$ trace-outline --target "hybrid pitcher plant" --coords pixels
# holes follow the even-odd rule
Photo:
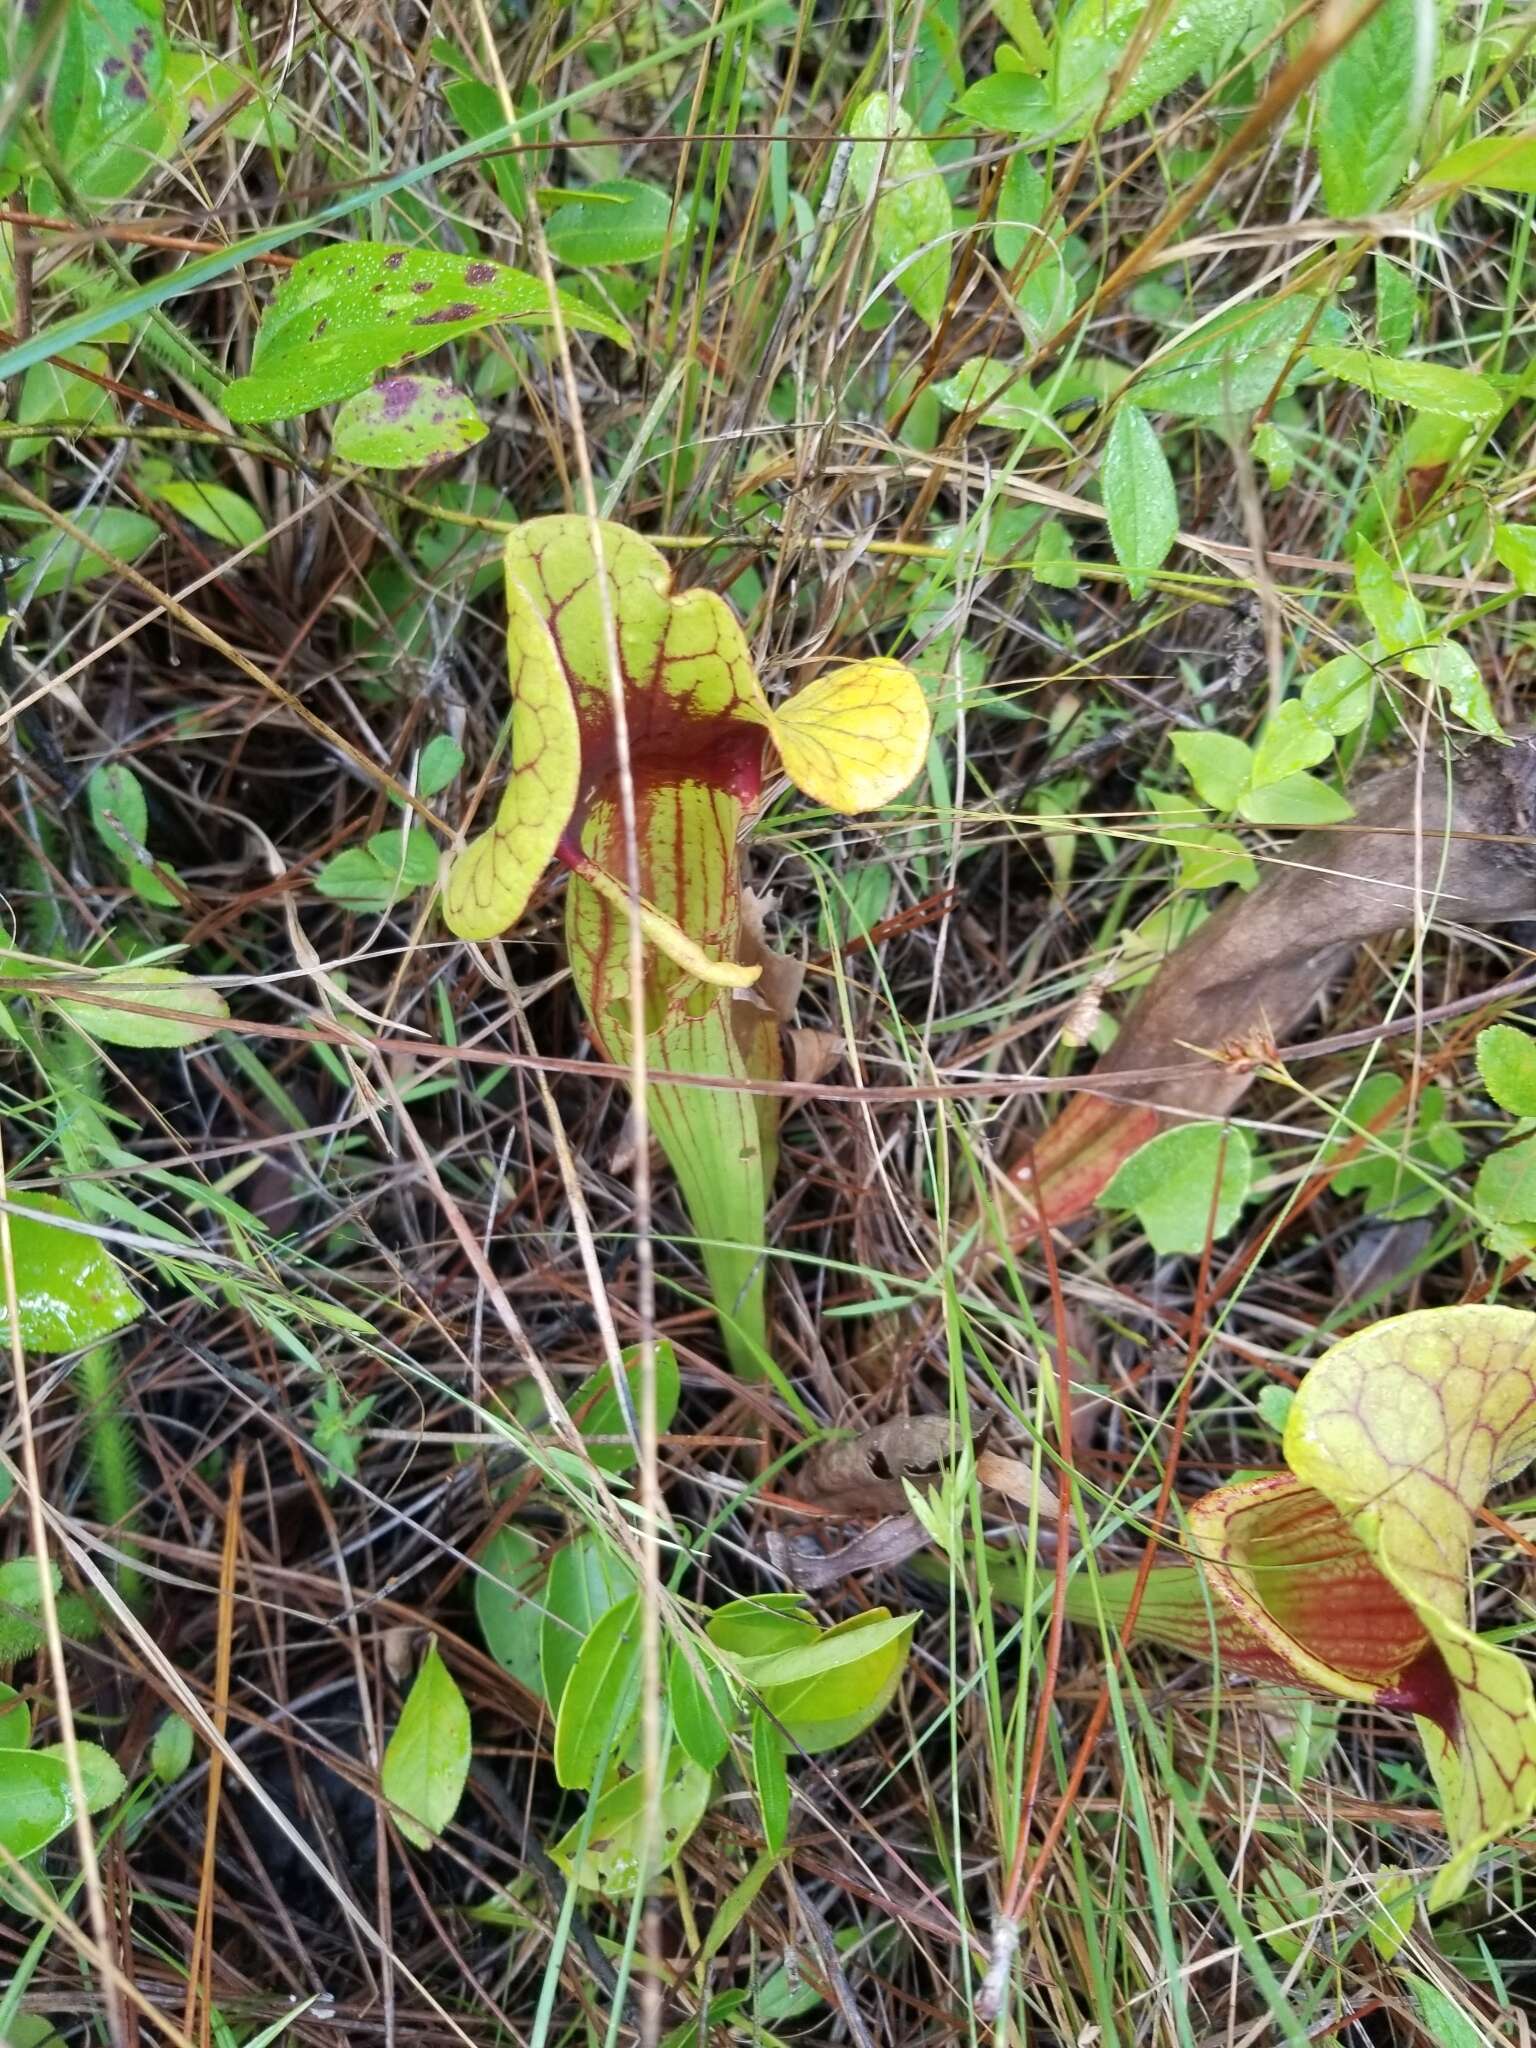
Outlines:
[[[924,758],[931,724],[920,684],[901,664],[880,657],[834,668],[770,707],[734,612],[707,589],[673,594],[669,566],[645,538],[617,524],[563,515],[529,521],[510,532],[505,547],[511,770],[493,822],[452,861],[443,901],[448,928],[465,940],[490,940],[516,924],[551,859],[569,871],[566,928],[572,974],[597,1045],[611,1062],[627,1066],[642,1030],[647,1075],[686,1074],[742,1083],[782,1078],[777,1017],[750,993],[762,966],[745,954],[739,840],[765,795],[775,759],[799,790],[830,809],[859,813],[884,806],[912,780]],[[767,1094],[658,1081],[647,1083],[647,1112],[691,1214],[732,1363],[742,1376],[759,1377],[767,1357],[764,1216],[776,1162],[777,1103]],[[620,777],[626,753],[633,790],[638,899],[631,896]],[[630,983],[632,917],[643,935],[642,988]]]
[[[1188,1513],[1189,1548],[1194,1565],[1153,1569],[1135,1619],[1135,1636],[1219,1660],[1223,1669],[1413,1715],[1439,1797],[1449,1852],[1428,1889],[1430,1910],[1452,1904],[1465,1888],[1483,1849],[1528,1823],[1536,1806],[1536,1703],[1526,1662],[1473,1629],[1469,1585],[1474,1527],[1492,1485],[1516,1477],[1536,1455],[1536,1314],[1473,1304],[1418,1311],[1385,1320],[1331,1347],[1306,1375],[1288,1414],[1283,1448],[1289,1470],[1242,1479],[1198,1499]],[[1138,1573],[1075,1578],[1068,1609],[1077,1620],[1126,1621]]]

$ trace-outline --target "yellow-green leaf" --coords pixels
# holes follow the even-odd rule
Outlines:
[[[445,891],[444,916],[449,929],[464,939],[487,941],[517,922],[569,822],[579,789],[581,758],[580,732],[569,683],[552,635],[535,602],[513,570],[513,536],[506,549],[507,656],[512,705],[511,740],[512,769],[492,826],[454,860]]]
[[[136,1319],[142,1310],[120,1267],[100,1241],[83,1230],[65,1226],[83,1224],[78,1212],[61,1198],[29,1192],[20,1196],[8,1220],[21,1336],[24,1347],[48,1354],[63,1353],[103,1338]],[[0,1334],[9,1323],[4,1294],[0,1289]]]
[[[464,1698],[433,1643],[427,1652],[383,1756],[380,1779],[383,1794],[395,1809],[400,1832],[415,1846],[426,1850],[453,1819],[466,1781],[472,1754],[470,1716]]]
[[[1370,391],[1373,396],[1444,416],[1475,422],[1493,418],[1503,409],[1504,401],[1497,387],[1482,375],[1449,365],[1403,359],[1355,348],[1313,342],[1309,351],[1319,371]]]
[[[1286,1426],[1285,1457],[1298,1478],[1337,1505],[1382,1573],[1419,1615],[1452,1687],[1445,1712],[1417,1717],[1445,1812],[1452,1855],[1431,1891],[1432,1907],[1458,1897],[1482,1848],[1536,1811],[1536,1709],[1529,1672],[1519,1659],[1474,1635],[1468,1625],[1467,1573],[1476,1514],[1490,1488],[1519,1474],[1536,1454],[1536,1315],[1512,1309],[1470,1305],[1419,1311],[1379,1323],[1331,1348],[1306,1376]]]
[[[770,730],[786,773],[799,789],[832,809],[853,813],[877,809],[889,802],[914,779],[924,761],[931,730],[930,714],[921,685],[911,671],[892,659],[872,658],[827,672],[767,713]]]
[[[177,1049],[206,1039],[230,1019],[228,1005],[218,991],[194,975],[172,967],[139,966],[131,963],[101,970],[88,985],[88,992],[53,997],[56,1008],[95,1038],[110,1044],[145,1049]]]
[[[549,1852],[579,1890],[597,1891],[613,1898],[629,1895],[650,1882],[658,1870],[675,1859],[704,1816],[713,1782],[711,1773],[689,1761],[663,1781],[654,1817],[647,1813],[645,1780],[638,1774],[624,1778],[602,1795]],[[649,1842],[650,1858],[642,1865],[645,1843]]]
[[[351,396],[338,410],[332,432],[333,450],[346,461],[387,470],[419,467],[459,455],[482,440],[488,431],[471,402],[447,379],[405,372],[381,379]]]
[[[561,1699],[555,1727],[554,1758],[557,1781],[567,1788],[592,1786],[618,1753],[639,1706],[641,1642],[638,1596],[629,1596],[600,1615],[582,1646]]]

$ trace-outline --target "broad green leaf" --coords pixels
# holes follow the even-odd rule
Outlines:
[[[1276,300],[1256,300],[1204,321],[1163,348],[1132,388],[1136,403],[1147,411],[1172,412],[1196,419],[1223,420],[1252,411],[1274,398],[1288,395],[1310,372],[1318,345],[1341,338],[1348,333],[1348,321],[1337,306],[1312,294],[1300,293]]]
[[[1202,800],[1220,813],[1233,810],[1252,782],[1253,752],[1244,742],[1225,734],[1201,731],[1177,731],[1172,738],[1173,752]]]
[[[1397,580],[1385,560],[1369,543],[1362,540],[1356,543],[1354,558],[1355,592],[1385,654],[1392,655],[1428,644],[1430,637],[1422,608],[1409,588]]]
[[[145,1049],[177,1049],[199,1043],[229,1021],[229,1007],[220,993],[198,977],[175,968],[128,964],[100,970],[88,985],[89,992],[51,997],[56,1008],[95,1038],[108,1044]]]
[[[1019,430],[1024,438],[1020,445],[1026,447],[1044,443],[1066,449],[1071,444],[1053,420],[1049,404],[1022,373],[1017,362],[980,356],[966,360],[951,376],[937,381],[932,388],[939,400],[952,411],[974,413],[980,424]]]
[[[1501,523],[1494,528],[1494,551],[1497,559],[1509,571],[1519,592],[1526,596],[1536,596],[1536,526]]]
[[[1108,129],[1134,119],[1238,44],[1240,39],[1277,19],[1279,10],[1268,0],[1196,0],[1165,8],[1133,71],[1100,124],[1107,93],[1133,37],[1147,15],[1145,0],[1076,0],[1058,25],[1053,83],[1057,121],[1066,140],[1075,141],[1097,126]]]
[[[769,1856],[777,1855],[787,1840],[791,1795],[783,1740],[770,1719],[760,1708],[753,1708],[750,1719],[750,1732],[753,1781],[762,1820],[764,1849]]]
[[[27,1349],[48,1354],[65,1353],[95,1342],[134,1321],[143,1310],[117,1263],[97,1238],[65,1225],[82,1223],[77,1211],[58,1197],[27,1192],[13,1197],[18,1205],[8,1218],[21,1339]],[[0,1291],[0,1336],[9,1329],[9,1307]]]
[[[1500,1023],[1487,1027],[1479,1033],[1476,1043],[1476,1057],[1479,1073],[1490,1096],[1502,1108],[1518,1117],[1536,1117],[1536,1037],[1514,1026]]]
[[[1489,1156],[1481,1165],[1474,1188],[1473,1201],[1480,1215],[1488,1222],[1498,1224],[1520,1224],[1536,1222],[1536,1137],[1525,1137]]]
[[[998,71],[984,77],[969,87],[956,103],[955,112],[963,120],[978,127],[1029,138],[1046,135],[1057,125],[1048,86],[1038,77],[1019,71]]]
[[[424,1658],[383,1755],[380,1777],[382,1793],[395,1809],[400,1833],[417,1848],[427,1849],[449,1825],[457,1810],[470,1767],[472,1748],[470,1716],[461,1692],[433,1643]]]
[[[111,369],[106,350],[94,346],[68,351],[63,358],[35,364],[24,376],[14,415],[17,425],[45,424],[51,429],[72,428],[84,433],[91,425],[117,416],[116,394],[72,371],[70,364],[106,377]],[[20,438],[10,442],[6,459],[12,468],[20,468],[47,445],[43,436]]]
[[[763,1706],[800,1750],[812,1755],[850,1742],[880,1718],[890,1704],[907,1663],[916,1615],[892,1616],[877,1607],[825,1631],[816,1647],[824,1654],[836,1649],[839,1661],[795,1682],[759,1685]]]
[[[553,317],[545,288],[538,279],[486,260],[427,249],[351,243],[331,245],[302,258],[285,278],[261,322],[248,375],[235,380],[224,393],[225,414],[236,422],[283,419],[353,395],[378,374],[504,320],[527,326],[547,326]],[[564,293],[558,293],[559,313],[568,329],[597,332],[627,346],[627,335],[610,316]]]
[[[1425,182],[1437,186],[1536,193],[1536,135],[1528,131],[1489,135],[1478,138],[1437,161],[1427,173]]]
[[[578,1889],[621,1899],[648,1885],[660,1869],[675,1860],[701,1821],[709,1801],[713,1776],[692,1762],[686,1762],[664,1780],[653,1827],[647,1825],[644,1778],[637,1774],[624,1778],[602,1795],[549,1852]],[[651,1862],[642,1869],[641,1857],[648,1838],[651,1846]]]
[[[906,1641],[916,1617],[898,1616],[881,1609],[856,1618],[859,1626],[835,1628],[818,1633],[812,1641],[759,1655],[739,1656],[736,1668],[743,1682],[764,1693],[824,1681],[829,1675],[873,1657],[891,1643]]]
[[[707,1770],[714,1770],[729,1752],[731,1731],[739,1719],[725,1674],[695,1645],[691,1660],[704,1675],[704,1683],[696,1676],[682,1645],[674,1645],[668,1667],[667,1700],[677,1743],[694,1763]]]
[[[1320,727],[1300,701],[1290,698],[1279,705],[1262,730],[1254,749],[1250,785],[1252,792],[1278,782],[1332,757],[1332,741],[1327,731]]]
[[[67,1772],[59,1758],[40,1752],[9,1748],[0,1750],[0,1847],[15,1858],[29,1857],[72,1824],[74,1813]]]
[[[157,1726],[151,1745],[150,1762],[153,1773],[162,1783],[171,1784],[180,1779],[191,1766],[194,1748],[194,1734],[190,1723],[180,1714],[172,1712],[165,1715]]]
[[[187,108],[167,74],[169,51],[159,0],[78,0],[64,13],[61,45],[49,111],[53,137],[70,183],[81,198],[103,201],[123,197],[169,161],[187,124]]]
[[[483,439],[487,430],[471,402],[446,379],[403,371],[372,384],[350,397],[338,410],[332,429],[332,450],[343,459],[364,466],[389,470],[420,467],[459,455]]]
[[[237,100],[243,102],[221,125],[222,131],[239,140],[261,143],[278,150],[296,150],[300,141],[298,128],[275,94],[268,95],[256,77],[217,57],[198,50],[171,49],[166,60],[167,82],[186,104],[193,121],[203,122]]]
[[[1127,585],[1134,598],[1146,588],[1146,573],[1160,567],[1170,552],[1178,532],[1178,504],[1171,472],[1154,428],[1138,408],[1122,405],[1116,412],[1101,466],[1101,488],[1111,541],[1117,561],[1127,572]]]
[[[87,536],[90,546],[81,545],[26,508],[6,506],[6,521],[28,532],[16,551],[22,561],[11,588],[30,591],[39,600],[66,588],[80,586],[117,573],[120,565],[135,563],[160,537],[160,527],[146,515],[115,506],[89,506],[70,516],[74,525]],[[33,588],[33,575],[40,564],[46,564]]]
[[[536,1698],[544,1696],[540,1648],[544,1616],[540,1597],[545,1570],[538,1542],[522,1530],[510,1524],[497,1531],[478,1560],[482,1569],[475,1574],[474,1599],[476,1618],[490,1655]]]
[[[1494,737],[1503,737],[1503,730],[1494,711],[1480,671],[1468,651],[1458,643],[1441,640],[1403,654],[1403,669],[1428,681],[1445,696],[1451,710],[1472,728]]]
[[[1301,705],[1314,724],[1335,737],[1345,736],[1361,727],[1369,716],[1375,675],[1369,663],[1357,654],[1345,653],[1326,661],[1304,681],[1300,695]]]
[[[146,495],[176,511],[188,523],[215,540],[235,548],[250,548],[255,556],[266,552],[265,528],[261,515],[247,498],[223,485],[195,480],[172,479],[146,487]]]
[[[115,1803],[127,1791],[127,1781],[120,1767],[107,1751],[95,1743],[77,1742],[77,1759],[88,1812],[94,1814]],[[56,1758],[67,1769],[64,1744],[54,1743],[34,1752],[35,1756]]]
[[[1248,791],[1239,800],[1238,809],[1242,817],[1252,824],[1305,828],[1341,822],[1353,816],[1353,808],[1347,799],[1330,785],[1307,773],[1295,773],[1262,788]]]
[[[22,1556],[0,1564],[0,1604],[12,1609],[39,1610],[43,1601],[42,1572],[35,1556]],[[50,1560],[47,1567],[47,1583],[57,1596],[63,1585],[61,1570],[57,1563]]]
[[[417,768],[416,793],[424,799],[430,799],[449,787],[461,772],[464,756],[458,741],[445,732],[434,737],[421,752]]]
[[[1410,168],[1423,130],[1432,88],[1439,31],[1435,0],[1387,0],[1322,71],[1317,88],[1316,134],[1325,206],[1334,218],[1351,218],[1373,212],[1394,195]]]
[[[943,316],[950,280],[953,215],[947,190],[926,142],[907,140],[912,123],[884,92],[863,99],[853,115],[847,132],[857,139],[851,155],[850,175],[861,202],[867,207],[873,198],[876,246],[883,266],[895,272],[894,283],[931,330],[937,328]]]
[[[577,268],[641,263],[657,258],[670,247],[674,259],[686,262],[690,230],[686,214],[674,215],[672,194],[662,188],[629,177],[594,185],[550,215],[544,228],[549,248],[556,261]]]
[[[1211,1123],[1182,1125],[1154,1136],[1121,1164],[1097,1200],[1102,1208],[1133,1211],[1156,1253],[1201,1253],[1209,1240],[1224,1238],[1239,1218],[1252,1181],[1253,1153],[1247,1134],[1238,1127]]]
[[[347,909],[363,914],[382,914],[419,888],[431,886],[438,879],[439,851],[427,833],[417,828],[403,831],[392,829],[374,835],[362,846],[343,850],[325,863],[313,882],[317,892]]]
[[[1506,404],[1501,392],[1486,378],[1473,372],[1446,365],[1402,359],[1357,348],[1318,344],[1310,350],[1316,370],[1368,390],[1377,398],[1465,421],[1480,422],[1496,417]]]
[[[907,667],[891,659],[871,658],[827,671],[770,709],[764,700],[764,716],[786,773],[800,790],[832,809],[856,814],[881,808],[906,789],[924,763],[931,731],[930,716],[920,682]]]
[[[633,1438],[629,1417],[640,1418],[642,1383],[640,1346],[629,1346],[623,1354],[628,1413],[614,1386],[612,1371],[606,1365],[590,1376],[566,1402],[594,1462],[603,1471],[618,1475],[637,1463],[638,1448]],[[655,1427],[659,1435],[670,1427],[681,1398],[681,1383],[675,1347],[665,1339],[654,1344]]]
[[[554,1759],[557,1782],[568,1788],[591,1787],[621,1751],[640,1705],[641,1633],[639,1597],[635,1595],[618,1602],[598,1618],[580,1650],[561,1699],[555,1727]]]
[[[735,1657],[762,1657],[814,1642],[821,1632],[805,1610],[804,1596],[797,1594],[771,1594],[729,1603],[713,1613],[705,1627],[709,1640]]]
[[[1484,1846],[1524,1825],[1536,1807],[1536,1709],[1529,1670],[1518,1657],[1471,1632],[1468,1619],[1467,1576],[1475,1519],[1491,1486],[1519,1475],[1536,1452],[1536,1318],[1523,1311],[1476,1305],[1418,1311],[1381,1322],[1332,1347],[1304,1379],[1286,1429],[1285,1455],[1295,1475],[1338,1509],[1380,1574],[1411,1610],[1440,1666],[1436,1692],[1416,1716],[1444,1811],[1451,1855],[1429,1891],[1428,1908],[1436,1911],[1461,1895]]]
[[[634,1578],[628,1567],[592,1535],[583,1533],[558,1549],[551,1561],[545,1585],[540,1645],[543,1695],[557,1714],[571,1672],[576,1663],[582,1646],[599,1618],[634,1592]]]

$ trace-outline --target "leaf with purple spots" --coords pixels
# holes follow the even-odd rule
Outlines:
[[[487,430],[468,399],[444,379],[403,372],[381,380],[346,401],[337,414],[333,432],[333,451],[348,461],[383,469],[416,468],[458,455],[484,438]]]
[[[553,319],[548,292],[538,279],[498,263],[430,249],[352,243],[330,245],[299,260],[280,287],[260,325],[248,374],[229,385],[223,402],[233,422],[280,420],[353,395],[379,374],[495,323],[510,321],[526,326],[548,326]],[[556,292],[560,316],[567,329],[597,332],[628,347],[626,332],[610,315],[563,292]]]
[[[83,0],[69,10],[49,112],[52,136],[70,180],[82,197],[110,200],[132,192],[172,155],[188,122],[188,106],[167,75],[169,44],[164,31],[162,8],[152,0]]]

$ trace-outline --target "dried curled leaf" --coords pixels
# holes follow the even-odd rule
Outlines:
[[[1020,1236],[1034,1233],[1039,1207],[1058,1228],[1084,1213],[1124,1159],[1174,1113],[1221,1119],[1240,1101],[1259,1069],[1254,1054],[1285,1040],[1347,964],[1355,946],[1412,922],[1419,908],[1474,926],[1529,915],[1536,900],[1536,859],[1530,829],[1536,813],[1536,736],[1526,734],[1507,744],[1470,741],[1451,762],[1409,760],[1387,769],[1360,790],[1349,826],[1301,834],[1251,894],[1234,894],[1166,960],[1137,1002],[1083,1094],[1010,1170],[1021,1203]]]

